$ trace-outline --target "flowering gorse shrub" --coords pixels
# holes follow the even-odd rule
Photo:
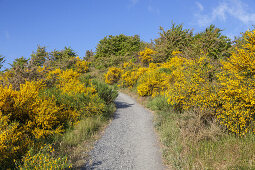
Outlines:
[[[90,63],[84,60],[82,60],[78,57],[76,58],[77,60],[75,66],[76,71],[80,73],[85,73],[89,71],[89,67]]]
[[[73,166],[68,162],[67,157],[60,157],[54,156],[54,149],[51,145],[47,145],[42,147],[41,147],[39,152],[36,153],[35,154],[33,149],[30,149],[22,159],[23,164],[18,166],[20,170],[32,170],[36,169],[40,170],[51,169],[61,169],[70,168]]]
[[[255,133],[255,80],[255,30],[251,31],[247,31],[243,36],[243,44],[236,46],[229,58],[225,59],[221,57],[213,57],[207,53],[201,53],[197,56],[186,56],[181,52],[177,50],[172,52],[171,57],[167,62],[157,63],[138,64],[132,63],[125,63],[121,66],[122,70],[120,80],[121,85],[125,87],[135,87],[140,96],[153,96],[161,95],[167,98],[168,103],[172,105],[175,110],[182,111],[193,109],[199,109],[202,111],[210,110],[210,115],[206,115],[210,119],[215,119],[227,129],[228,131],[241,136],[251,132]],[[149,49],[139,53],[140,56],[150,56],[146,53]],[[111,83],[118,82],[113,80]],[[144,61],[149,62],[150,59]]]
[[[236,48],[228,60],[222,62],[223,67],[222,73],[218,74],[220,87],[219,94],[219,102],[222,106],[218,109],[217,118],[222,121],[220,122],[224,125],[232,132],[242,135],[246,134],[248,132],[253,131],[255,134],[255,70],[255,30],[245,32],[244,36],[245,44],[240,48]]]
[[[8,152],[2,155],[7,155],[9,155],[12,150],[10,157],[14,157],[21,154],[25,152],[29,145],[31,145],[34,141],[42,139],[50,135],[58,134],[63,132],[63,125],[67,123],[65,121],[76,120],[78,115],[76,113],[68,111],[64,111],[62,107],[57,106],[53,99],[49,98],[47,99],[43,99],[39,97],[39,91],[44,87],[42,81],[37,82],[27,82],[24,84],[22,84],[19,91],[12,90],[12,86],[6,87],[0,86],[0,92],[1,90],[0,99],[0,104],[1,118],[4,122],[1,124],[1,128],[5,128],[1,132],[2,137],[0,138],[0,142],[3,148],[0,152]],[[7,133],[8,131],[12,131],[12,134]],[[14,135],[7,138],[5,137],[9,135]],[[19,141],[18,143],[16,139],[18,137]],[[1,160],[5,160],[1,156]],[[72,119],[66,119],[67,117]],[[9,156],[5,159],[9,159]],[[5,131],[6,135],[4,135]]]
[[[1,111],[0,112],[0,154],[1,156],[0,165],[7,164],[14,159],[17,154],[20,150],[21,148],[20,144],[20,140],[22,137],[22,132],[20,132],[18,128],[19,124],[19,123],[10,121],[10,116],[8,115],[3,115]]]
[[[186,60],[183,64],[178,66],[172,73],[170,77],[171,81],[171,85],[169,87],[166,95],[167,95],[169,103],[176,107],[176,109],[181,110],[186,110],[192,107],[197,107],[204,108],[211,107],[215,98],[216,94],[212,83],[210,77],[213,72],[213,65],[208,57],[201,57],[199,58]]]
[[[116,91],[110,90],[108,86],[93,85],[91,78],[83,82],[81,76],[88,71],[89,63],[76,58],[76,67],[71,69],[63,69],[46,66],[36,66],[33,70],[37,74],[31,74],[30,68],[25,66],[22,70],[22,75],[28,73],[31,75],[37,75],[37,77],[29,77],[21,79],[23,81],[16,81],[15,70],[12,69],[0,74],[0,163],[0,167],[4,169],[15,168],[15,159],[19,164],[19,168],[24,169],[60,169],[67,168],[67,161],[54,156],[55,153],[44,148],[38,150],[48,139],[52,140],[55,135],[62,135],[66,129],[71,127],[79,122],[82,117],[99,116],[106,115],[108,107],[116,97]],[[38,149],[31,155],[30,149],[32,145]],[[105,102],[106,98],[111,100]],[[12,83],[16,83],[14,88]],[[107,93],[102,91],[102,87]]]
[[[147,65],[151,62],[153,61],[152,57],[150,56],[156,53],[157,52],[151,49],[146,47],[142,52],[141,50],[138,54],[141,56],[139,57],[143,65]]]
[[[105,75],[105,82],[108,84],[112,84],[117,83],[121,76],[122,70],[119,68],[114,67],[110,67],[108,70],[108,71]]]
[[[151,96],[149,95],[155,96],[159,94],[160,94],[161,91],[164,91],[167,85],[166,83],[165,85],[165,78],[168,76],[164,73],[162,73],[156,70],[149,70],[141,76],[141,77],[138,81],[139,85],[137,87],[137,91],[140,96]]]
[[[147,71],[147,68],[143,67],[141,67],[138,65],[137,65],[131,61],[127,62],[125,62],[121,65],[122,71],[123,75],[122,73],[120,80],[121,80],[121,86],[126,87],[132,87],[136,84],[138,79],[143,73]]]
[[[65,108],[69,108],[69,110],[77,111],[79,113],[85,115],[91,115],[100,114],[104,111],[105,105],[101,100],[97,93],[96,88],[92,84],[90,81],[86,87],[79,79],[81,75],[81,73],[79,73],[71,69],[63,70],[57,69],[50,72],[49,71],[49,75],[48,79],[51,79],[51,77],[56,77],[55,80],[55,85],[59,90],[55,91],[54,95],[58,103],[63,103]]]

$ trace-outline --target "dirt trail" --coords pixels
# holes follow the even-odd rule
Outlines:
[[[161,155],[159,151],[159,145],[156,138],[153,127],[153,117],[152,113],[148,111],[139,104],[133,99],[127,95],[120,92],[116,102],[117,110],[115,114],[114,118],[110,125],[106,128],[105,132],[101,139],[96,142],[94,149],[90,152],[91,158],[89,163],[83,169],[119,169],[117,170],[126,169],[149,170],[159,170],[164,169],[162,164]]]

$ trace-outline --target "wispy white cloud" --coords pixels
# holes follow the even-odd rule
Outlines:
[[[137,4],[139,1],[140,0],[130,0],[130,1],[133,6]]]
[[[160,14],[160,10],[159,9],[152,6],[153,5],[148,5],[147,10],[152,13],[159,15]]]
[[[197,2],[196,3],[196,4],[200,11],[203,11],[204,9],[203,5],[201,3]]]
[[[228,16],[234,17],[235,19],[239,20],[242,24],[246,24],[247,25],[255,23],[255,12],[249,12],[249,6],[245,3],[240,0],[223,0],[219,5],[212,9],[211,13],[208,14],[202,13],[203,9],[204,9],[202,5],[198,2],[196,2],[197,7],[199,8],[199,12],[196,13],[195,16],[199,26],[205,26],[210,24],[217,20],[226,21]]]

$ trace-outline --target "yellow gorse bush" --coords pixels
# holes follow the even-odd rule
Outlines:
[[[152,60],[153,62],[152,56],[150,56],[154,54],[157,52],[151,49],[146,47],[144,50],[139,52],[140,57],[139,57],[143,65],[148,65]]]
[[[85,73],[89,71],[89,67],[90,63],[84,60],[82,60],[78,57],[76,58],[77,60],[75,66],[76,71],[79,73]]]
[[[210,59],[206,57],[198,57],[200,58],[186,60],[186,61],[183,65],[179,65],[172,73],[170,78],[172,83],[169,87],[166,95],[168,98],[169,103],[175,106],[185,110],[191,107],[195,107],[206,108],[213,106],[214,101],[216,94],[215,89],[210,79],[210,76],[213,71],[213,66],[209,63],[211,63]]]
[[[108,84],[112,84],[117,83],[121,76],[122,70],[119,68],[114,67],[110,67],[108,70],[108,71],[105,75],[105,82]]]
[[[15,156],[21,148],[20,144],[20,140],[22,137],[22,132],[20,132],[18,128],[19,124],[19,123],[10,121],[10,115],[3,115],[1,111],[0,112],[0,152],[1,158],[0,163],[4,163],[5,159],[6,161],[10,160],[15,157]]]
[[[39,152],[35,154],[32,149],[29,150],[23,158],[22,161],[24,162],[23,165],[19,165],[19,169],[24,170],[22,169],[26,170],[31,169],[31,170],[36,169],[36,170],[55,169],[61,169],[70,168],[72,167],[70,163],[68,162],[67,158],[56,157],[52,156],[54,155],[54,150],[52,146],[51,145],[47,145],[43,147],[42,146]]]
[[[59,160],[60,158],[55,159],[53,153],[47,149],[43,152],[39,151],[32,155],[28,150],[31,146],[40,147],[48,137],[58,134],[58,135],[63,133],[67,127],[71,126],[79,121],[81,115],[88,116],[100,115],[103,114],[106,108],[105,102],[100,98],[96,88],[89,78],[88,83],[84,83],[80,80],[82,73],[87,72],[88,70],[89,63],[81,60],[77,58],[75,69],[68,69],[64,70],[57,68],[48,67],[44,66],[35,68],[34,71],[42,73],[37,81],[29,81],[25,79],[25,83],[20,83],[18,88],[13,88],[12,82],[7,81],[15,76],[13,70],[7,71],[0,75],[0,160],[0,166],[10,167],[14,167],[14,160],[20,160],[21,156],[25,155],[22,160],[21,169],[47,169],[49,168],[58,169],[64,168],[56,166],[67,164],[66,160]]]
[[[222,62],[223,67],[223,71],[219,74],[218,73],[220,87],[219,94],[220,104],[223,106],[218,109],[217,118],[221,120],[221,123],[227,127],[231,131],[240,135],[243,135],[251,131],[255,132],[255,69],[255,30],[252,31],[247,31],[244,35],[246,43],[240,48],[236,48],[228,60]]]
[[[75,116],[67,115],[63,116],[63,114],[71,114],[67,112],[62,113],[62,108],[57,106],[53,100],[49,98],[43,100],[38,96],[39,90],[44,87],[41,81],[36,82],[27,82],[24,84],[22,84],[19,91],[12,90],[12,86],[6,87],[0,85],[0,89],[1,93],[0,96],[1,126],[0,124],[1,132],[0,138],[1,148],[0,152],[5,152],[1,155],[5,155],[6,159],[14,157],[25,152],[28,146],[32,144],[34,139],[40,139],[44,138],[49,135],[58,134],[63,131],[63,125],[67,120],[64,118]],[[4,160],[4,158],[1,156],[1,159]]]
[[[167,75],[164,73],[160,73],[159,71],[155,70],[150,70],[143,74],[139,80],[139,84],[137,87],[137,91],[139,95],[144,96],[151,96],[149,95],[155,96],[159,94],[160,94],[160,92],[165,90],[167,85],[165,82]]]
[[[211,117],[213,117],[226,127],[228,131],[242,136],[250,132],[255,133],[255,47],[255,30],[251,31],[247,31],[244,35],[244,45],[240,48],[236,47],[229,58],[221,61],[209,57],[205,54],[195,57],[184,58],[180,51],[173,51],[170,60],[164,63],[148,63],[151,61],[149,56],[154,53],[147,48],[138,54],[145,59],[141,59],[144,66],[132,63],[123,63],[122,67],[120,80],[121,85],[127,87],[137,87],[137,93],[141,96],[151,96],[162,95],[168,98],[168,103],[178,110],[187,110],[193,108],[199,108],[202,110],[211,110]],[[106,82],[115,83],[119,80],[116,75],[114,81],[105,80]]]
[[[126,62],[122,64],[122,69],[125,70],[121,76],[121,85],[124,87],[133,87],[137,82],[137,81],[141,75],[142,76],[147,70],[147,68],[136,66],[133,62],[129,61],[130,62]]]
[[[82,107],[79,112],[80,113],[82,112],[87,115],[101,114],[105,107],[105,104],[101,102],[94,86],[93,86],[91,82],[90,85],[86,87],[85,87],[83,83],[80,82],[79,78],[81,74],[76,71],[72,69],[62,70],[57,69],[50,72],[49,73],[50,76],[47,78],[51,79],[50,78],[55,76],[56,78],[56,86],[60,89],[62,94],[68,94],[66,95],[75,97],[78,94],[83,94],[89,98],[90,98],[90,100],[87,104],[87,105]],[[72,98],[75,100],[79,100],[80,99]],[[72,113],[74,113],[78,113],[74,112]]]

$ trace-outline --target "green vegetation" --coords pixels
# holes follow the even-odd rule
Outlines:
[[[45,48],[38,46],[38,50],[31,55],[31,59],[19,58],[14,61],[11,68],[4,71],[0,77],[0,133],[0,167],[4,169],[53,169],[78,168],[86,159],[86,154],[89,150],[92,142],[98,134],[111,118],[115,108],[114,101],[118,94],[116,90],[103,82],[95,76],[91,76],[89,70],[90,63],[77,57],[75,52],[70,47],[60,51],[47,52]]]
[[[136,36],[128,36],[121,34],[120,35],[112,36],[113,35],[108,36],[101,40],[99,42],[96,49],[96,55],[94,55],[92,62],[96,68],[100,69],[107,68],[111,66],[116,66],[124,62],[125,61],[129,61],[140,49],[142,45],[142,43],[139,36],[135,35]]]
[[[255,58],[254,51],[255,30],[247,31],[238,39],[232,43],[229,38],[222,34],[222,30],[212,25],[195,35],[191,29],[184,29],[183,25],[172,24],[172,27],[166,30],[161,28],[160,36],[151,43],[142,42],[138,36],[129,36],[123,35],[107,36],[98,43],[95,53],[90,50],[86,50],[86,56],[82,61],[70,47],[66,47],[62,50],[47,52],[45,47],[38,46],[37,50],[31,54],[31,59],[17,58],[9,69],[1,73],[0,80],[0,132],[0,156],[0,166],[6,168],[16,168],[31,169],[40,166],[46,169],[51,166],[58,168],[78,167],[86,162],[82,161],[84,148],[88,151],[98,133],[105,126],[115,110],[114,101],[118,94],[116,90],[117,86],[142,96],[149,108],[155,111],[155,126],[160,136],[165,164],[174,169],[255,169],[255,88]],[[0,69],[5,58],[0,56]],[[103,80],[112,86],[106,85]]]
[[[174,169],[255,169],[255,163],[254,157],[255,147],[255,135],[250,134],[243,138],[239,138],[234,135],[227,134],[222,130],[216,122],[211,122],[206,125],[203,122],[203,117],[198,115],[198,110],[194,111],[189,111],[181,114],[174,111],[171,105],[169,105],[164,97],[159,96],[150,100],[147,105],[151,109],[155,111],[156,115],[155,122],[155,126],[160,136],[160,140],[163,145],[162,150],[165,164]]]
[[[138,54],[137,60],[125,62],[118,66],[108,68],[108,72],[105,75],[105,82],[109,84],[118,84],[119,87],[131,89],[141,96],[153,99],[148,105],[151,109],[156,110],[156,127],[160,135],[165,163],[175,169],[255,169],[255,164],[254,160],[255,106],[254,96],[255,92],[254,79],[254,65],[255,61],[254,52],[254,48],[255,30],[247,30],[233,45],[227,36],[222,35],[221,30],[212,25],[201,32],[196,34],[180,25],[173,24],[169,30],[161,29],[160,37],[151,45],[142,49]]]
[[[3,56],[0,55],[0,70],[2,68],[4,61],[5,61]]]

